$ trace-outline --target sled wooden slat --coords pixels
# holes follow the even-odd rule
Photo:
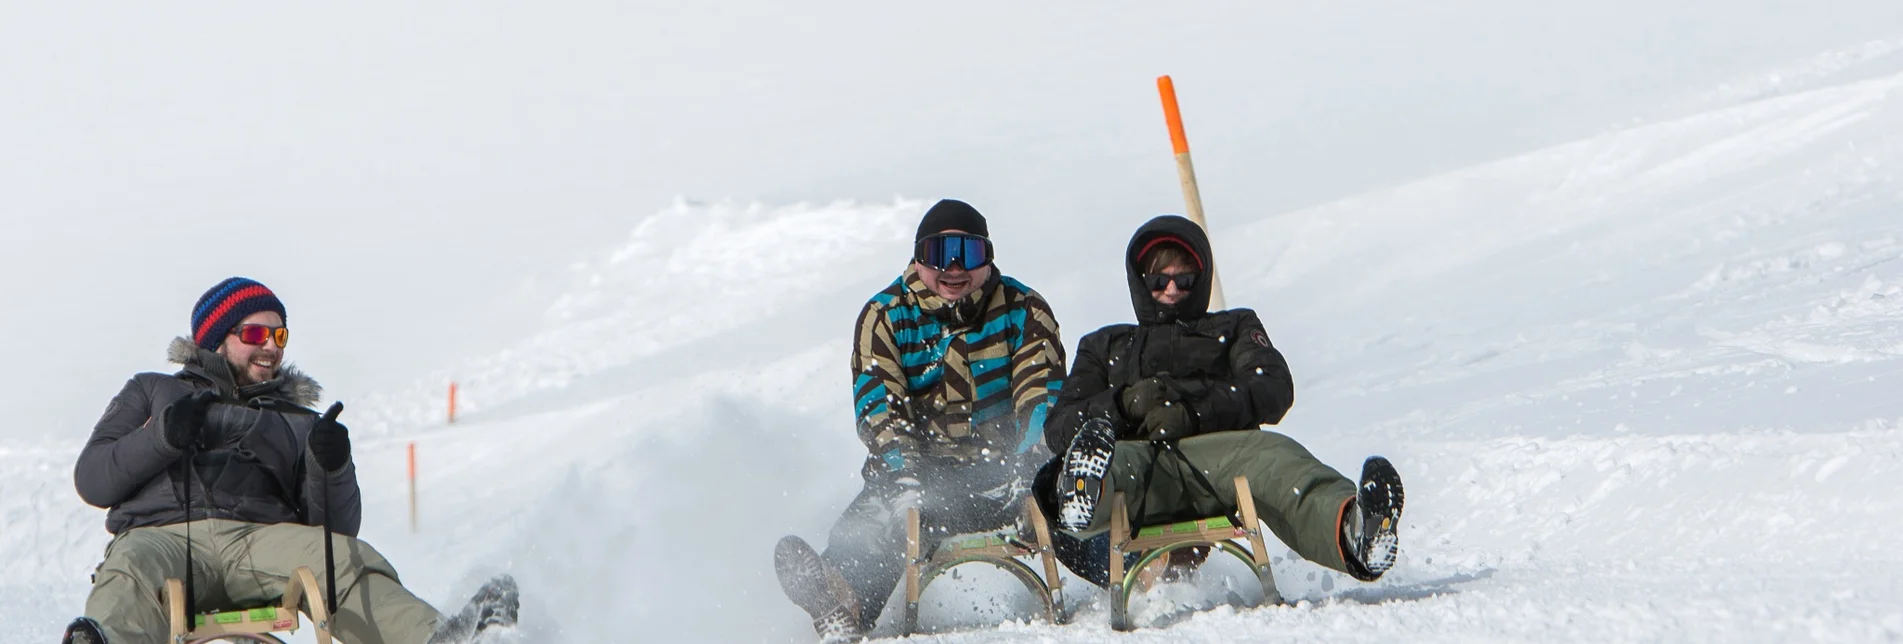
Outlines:
[[[186,616],[183,583],[177,579],[168,579],[165,584],[165,600],[172,644],[183,644],[230,639],[236,641],[278,641],[269,633],[294,632],[300,628],[299,603],[308,603],[314,627],[316,641],[320,644],[330,644],[332,640],[329,615],[312,570],[302,566],[296,569],[288,581],[280,604],[229,611],[218,611],[191,616],[189,623]]]
[[[1238,526],[1227,517],[1212,517],[1199,520],[1161,526],[1154,526],[1141,529],[1137,537],[1126,542],[1123,547],[1125,552],[1144,551],[1192,540],[1215,542],[1248,537],[1247,531]]]

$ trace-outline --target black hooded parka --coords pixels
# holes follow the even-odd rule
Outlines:
[[[1254,310],[1240,308],[1210,312],[1211,286],[1207,268],[1214,263],[1208,238],[1200,226],[1181,216],[1167,215],[1152,219],[1137,231],[1126,250],[1125,265],[1128,286],[1138,323],[1106,326],[1081,338],[1074,363],[1046,425],[1046,443],[1055,454],[1063,454],[1088,418],[1107,418],[1117,430],[1119,440],[1137,440],[1136,419],[1125,419],[1117,402],[1124,388],[1145,378],[1161,377],[1173,383],[1192,412],[1193,426],[1188,435],[1251,429],[1279,422],[1293,403],[1293,386],[1286,359],[1272,344]],[[1188,297],[1175,306],[1165,306],[1153,298],[1142,278],[1139,254],[1160,237],[1173,237],[1189,247],[1202,271]]]

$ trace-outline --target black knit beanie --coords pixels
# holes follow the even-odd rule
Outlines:
[[[985,218],[975,208],[964,202],[952,199],[943,199],[934,204],[925,214],[921,221],[915,237],[915,243],[929,236],[951,230],[960,230],[970,234],[988,238],[988,229]]]

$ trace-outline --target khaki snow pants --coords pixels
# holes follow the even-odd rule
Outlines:
[[[191,523],[194,595],[199,613],[279,604],[290,575],[299,566],[310,566],[321,586],[326,585],[321,527],[294,524],[262,524],[206,518]],[[101,623],[111,644],[166,641],[170,630],[161,595],[166,578],[183,578],[187,545],[185,524],[130,529],[110,541],[86,605],[85,614]],[[438,625],[440,613],[402,587],[392,566],[367,543],[345,535],[332,535],[340,603],[333,621],[333,634],[347,644],[424,644]]]
[[[1281,541],[1305,559],[1332,570],[1347,572],[1339,542],[1341,514],[1356,492],[1356,484],[1320,461],[1293,439],[1278,433],[1252,430],[1212,433],[1169,443],[1118,441],[1111,463],[1104,494],[1082,538],[1108,531],[1115,491],[1124,491],[1134,527],[1234,513],[1236,501],[1233,477],[1247,476],[1258,516]]]

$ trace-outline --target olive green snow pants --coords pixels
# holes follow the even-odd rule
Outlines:
[[[1106,492],[1082,537],[1108,530],[1115,491],[1124,491],[1134,527],[1227,514],[1237,511],[1233,477],[1246,475],[1258,516],[1277,538],[1302,557],[1329,569],[1346,572],[1339,540],[1341,515],[1347,503],[1355,497],[1356,484],[1320,461],[1296,441],[1279,433],[1254,430],[1218,432],[1167,443],[1118,441],[1106,482]]]
[[[322,528],[298,524],[262,524],[205,518],[191,523],[191,547],[196,607],[199,612],[248,608],[279,603],[291,573],[299,566],[310,566],[321,586],[325,585]],[[187,545],[185,524],[130,529],[110,541],[86,605],[86,615],[100,622],[112,644],[166,641],[169,629],[161,594],[166,578],[183,578]],[[345,535],[332,535],[340,603],[333,621],[333,634],[347,644],[424,644],[440,620],[439,612],[403,588],[390,564],[368,544]]]

